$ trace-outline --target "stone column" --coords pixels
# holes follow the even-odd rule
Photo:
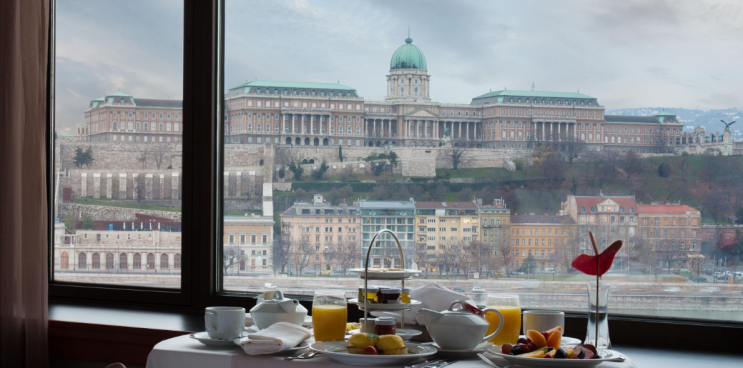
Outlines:
[[[223,176],[223,196],[224,198],[228,198],[230,197],[229,192],[229,173],[228,171],[224,171]]]
[[[165,187],[164,186],[164,174],[160,174],[159,177],[158,183],[159,195],[159,199],[165,199],[166,197],[164,191]]]
[[[415,120],[416,124],[416,138],[419,139],[421,137],[420,132],[420,120]]]
[[[376,137],[377,133],[376,132],[376,119],[373,119],[372,138],[373,137],[377,138]]]
[[[301,114],[301,132],[302,134],[306,134],[305,119],[305,115],[303,114]]]
[[[179,173],[175,172],[171,174],[171,198],[174,199],[179,199]]]
[[[145,199],[150,200],[152,199],[153,191],[153,174],[145,174]]]
[[[282,114],[282,128],[281,132],[282,134],[286,134],[287,132],[286,119],[286,115],[284,114]]]
[[[296,134],[295,116],[295,114],[291,114],[291,119],[292,129],[291,134]]]
[[[391,138],[392,136],[392,121],[391,119],[387,119],[388,123],[388,137]]]
[[[310,117],[310,124],[309,131],[310,135],[315,135],[316,133],[316,131],[314,125],[314,114],[311,114]]]
[[[474,139],[475,141],[479,140],[477,138],[477,123],[476,121],[473,125],[474,131]]]
[[[118,197],[121,199],[126,199],[127,197],[127,193],[126,189],[127,185],[127,174],[125,173],[120,173],[119,176],[119,192]]]
[[[466,134],[465,132],[466,136],[466,140],[470,140],[469,133],[469,125],[470,125],[468,121],[466,124]]]
[[[235,196],[237,197],[241,197],[242,193],[242,174],[239,170],[235,175],[236,175],[236,185]]]
[[[138,199],[138,192],[140,187],[139,184],[139,180],[138,178],[139,174],[135,173],[133,174],[132,185],[132,199]]]
[[[93,197],[96,198],[100,198],[101,190],[100,185],[101,187],[101,174],[99,173],[94,173],[93,176],[93,187],[94,185],[93,192]]]
[[[557,123],[558,125],[558,141],[561,141],[562,139],[562,123]]]
[[[462,140],[462,122],[457,122],[458,124],[459,130],[458,139]]]
[[[81,173],[81,184],[80,189],[81,187],[80,197],[87,197],[87,173],[83,173],[85,172]]]
[[[106,176],[106,194],[105,192],[106,198],[112,198],[112,179],[113,175],[111,173],[107,173]]]

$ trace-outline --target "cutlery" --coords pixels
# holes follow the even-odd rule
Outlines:
[[[487,364],[492,367],[496,368],[500,368],[499,366],[494,363],[486,357],[481,353],[478,353],[477,356]]]
[[[434,359],[430,360],[426,360],[422,362],[415,364],[411,366],[405,366],[405,368],[423,368],[433,364],[442,362],[444,360],[442,359]]]
[[[308,351],[310,352],[305,352],[299,355],[291,357],[286,357],[285,360],[300,360],[309,359],[314,357],[318,354],[317,353],[316,351]]]
[[[450,359],[432,366],[428,366],[431,368],[442,368],[455,363],[459,361],[460,360]]]

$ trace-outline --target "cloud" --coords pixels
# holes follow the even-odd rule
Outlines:
[[[225,79],[227,89],[253,79],[341,83],[355,88],[368,100],[383,100],[391,55],[404,41],[408,32],[426,56],[432,80],[431,94],[434,101],[449,103],[469,103],[472,97],[494,89],[530,89],[533,81],[538,90],[579,91],[595,96],[608,108],[660,106],[720,108],[743,105],[738,88],[743,82],[739,62],[743,57],[743,1],[604,0],[448,1],[444,0],[376,1],[300,0],[227,1]],[[182,98],[183,13],[182,2],[171,0],[90,3],[82,0],[68,0],[57,4],[57,121],[60,126],[72,126],[81,119],[90,100],[120,89],[139,98]]]

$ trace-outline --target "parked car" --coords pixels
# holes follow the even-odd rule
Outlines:
[[[696,283],[706,283],[708,282],[707,277],[694,275],[689,277],[689,280]]]
[[[738,271],[734,273],[736,278],[740,278],[743,277],[743,272],[739,271]]]
[[[464,289],[457,287],[452,287],[454,288],[450,288],[454,291],[460,293],[464,293],[465,291]]]
[[[271,283],[265,283],[264,286],[266,288],[277,288],[277,286]]]
[[[472,292],[477,293],[483,293],[487,292],[483,288],[478,286],[474,286],[472,289]]]

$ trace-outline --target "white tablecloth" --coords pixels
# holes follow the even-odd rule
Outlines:
[[[248,356],[239,346],[221,348],[209,347],[202,344],[186,335],[162,341],[155,346],[148,357],[147,368],[247,368],[252,367],[295,368],[301,365],[302,368],[320,368],[330,366],[345,366],[334,362],[325,357],[321,356],[306,360],[286,361],[283,356]],[[475,358],[458,362],[448,367],[454,368],[492,368],[479,359]],[[635,364],[629,359],[622,363],[603,363],[597,367],[603,368],[636,368]],[[494,358],[494,362],[499,365],[505,367],[508,363],[498,358]]]

